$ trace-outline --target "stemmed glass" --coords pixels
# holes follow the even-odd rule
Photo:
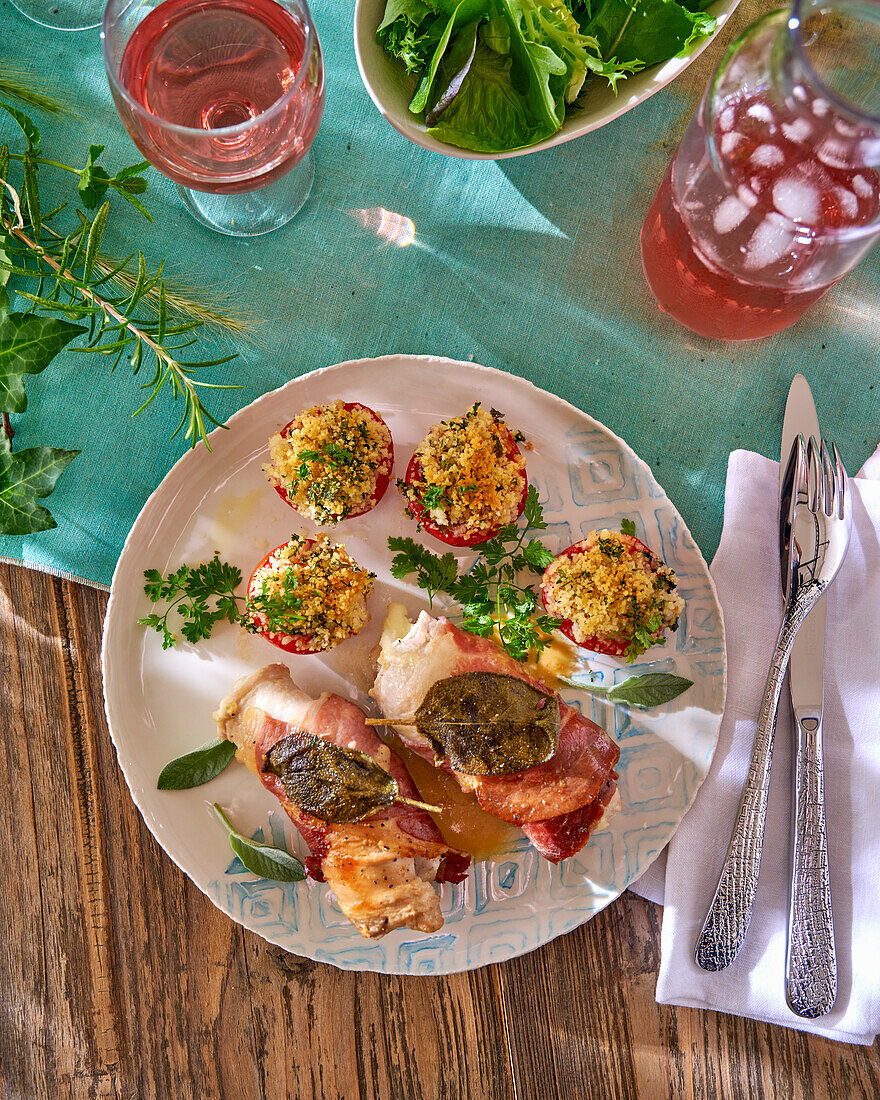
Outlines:
[[[12,0],[13,6],[29,19],[38,24],[55,30],[72,31],[88,29],[100,26],[103,7],[101,0]]]
[[[314,170],[311,149],[324,107],[324,70],[317,34],[305,0],[108,0],[102,30],[104,57],[115,104],[130,135],[147,160],[175,182],[185,207],[202,225],[232,236],[251,236],[269,232],[288,222],[302,207],[310,192]]]

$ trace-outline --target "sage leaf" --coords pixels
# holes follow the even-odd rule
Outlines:
[[[604,698],[613,703],[619,703],[642,709],[647,709],[662,705],[674,699],[693,686],[693,681],[676,675],[664,673],[648,673],[643,675],[632,676],[610,688],[586,683],[571,678],[560,676],[559,681],[573,688]]]
[[[278,741],[266,755],[262,771],[278,776],[288,798],[302,811],[329,823],[347,823],[359,821],[399,800],[399,790],[396,780],[368,755],[355,749],[344,749],[319,737],[297,731]]]
[[[56,522],[49,511],[37,503],[37,499],[50,495],[58,478],[79,451],[58,449],[42,446],[11,452],[8,439],[0,433],[0,534],[23,535],[57,527]]]
[[[235,754],[235,743],[218,737],[196,749],[169,762],[162,770],[157,781],[157,790],[184,790],[200,786],[212,780],[228,766]]]
[[[559,702],[555,694],[541,691],[522,679],[504,674],[479,671],[465,673],[440,680],[433,684],[415,714],[415,726],[432,744],[438,756],[448,761],[454,770],[469,775],[491,775],[517,772],[544,762],[554,755],[558,746],[560,719]]]
[[[233,826],[220,806],[214,802],[213,810],[228,832],[231,849],[248,870],[259,877],[282,882],[294,882],[301,881],[306,877],[303,865],[300,860],[293,856],[285,850],[251,840],[240,833]]]
[[[683,677],[665,673],[648,673],[641,675],[630,677],[608,690],[608,698],[615,702],[621,702],[644,709],[662,705],[672,700],[693,686],[693,681]]]
[[[22,375],[39,373],[46,368],[54,357],[73,339],[87,330],[83,327],[55,318],[12,312],[8,312],[9,301],[5,291],[0,290],[0,412],[22,413],[28,405]]]

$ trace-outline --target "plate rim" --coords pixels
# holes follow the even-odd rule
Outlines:
[[[721,639],[721,687],[719,729],[727,698],[728,668],[725,622],[714,579],[699,544],[694,539],[685,521],[646,461],[622,438],[593,416],[551,391],[538,386],[529,379],[512,372],[470,361],[429,354],[413,354],[402,352],[350,360],[320,367],[288,380],[281,385],[258,396],[232,414],[223,426],[215,428],[208,436],[209,443],[214,437],[220,438],[257,405],[275,398],[305,381],[327,374],[394,361],[413,365],[448,364],[503,379],[512,379],[569,410],[609,436],[662,491],[696,550],[703,565],[711,596],[718,614]],[[101,657],[102,691],[106,721],[118,764],[130,796],[142,820],[165,855],[225,916],[247,930],[293,954],[298,954],[288,946],[279,944],[260,930],[243,924],[194,879],[163,843],[159,834],[161,825],[140,801],[123,762],[111,712],[111,689],[113,678],[110,668],[109,648],[115,622],[113,611],[118,595],[117,580],[131,555],[141,524],[146,523],[152,502],[198,451],[194,447],[181,454],[144,503],[126,537],[112,576],[102,632]],[[500,961],[521,957],[586,923],[614,901],[653,864],[674,836],[708,774],[718,745],[718,732],[703,773],[693,788],[693,796],[662,848],[649,859],[640,874],[606,899],[600,899],[597,907],[570,927],[554,932],[545,939]],[[431,976],[459,973],[489,965],[493,960],[458,963]],[[364,966],[348,967],[326,960],[339,969],[394,974],[412,977],[424,976],[393,968],[377,970]]]

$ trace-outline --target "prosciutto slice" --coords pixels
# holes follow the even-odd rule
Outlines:
[[[357,823],[331,824],[303,812],[287,796],[278,776],[262,771],[264,759],[275,744],[295,731],[303,731],[323,738],[342,748],[356,749],[369,755],[396,779],[401,794],[418,800],[419,794],[404,765],[365,723],[363,712],[356,705],[328,692],[314,699],[298,689],[285,665],[273,664],[239,680],[214,715],[221,736],[236,743],[236,755],[278,799],[312,851],[305,864],[309,875],[330,885],[344,914],[366,938],[375,938],[401,926],[425,932],[437,931],[443,923],[438,897],[431,884],[435,881],[461,882],[467,872],[471,857],[448,847],[427,811],[397,803]]]
[[[581,849],[607,808],[616,806],[615,765],[619,758],[619,749],[602,728],[560,700],[561,726],[556,754],[544,763],[521,771],[491,776],[475,776],[453,773],[462,789],[474,793],[484,811],[522,827],[540,853],[555,863]],[[397,612],[391,612],[383,637],[378,673],[371,693],[386,716],[412,717],[432,685],[438,680],[470,671],[489,671],[511,675],[543,688],[526,674],[523,667],[490,640],[466,633],[442,618],[433,618],[423,611],[414,626]],[[409,747],[433,761],[432,747],[411,725],[393,727]]]

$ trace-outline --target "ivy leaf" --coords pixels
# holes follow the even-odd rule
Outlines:
[[[237,832],[228,819],[219,804],[213,803],[213,810],[229,834],[230,846],[247,869],[257,876],[275,881],[290,882],[301,881],[306,877],[302,862],[284,850],[256,842]]]
[[[55,318],[8,312],[9,300],[4,290],[0,289],[0,412],[21,413],[28,407],[22,375],[40,373],[60,351],[77,336],[87,331],[84,327]]]
[[[225,770],[235,754],[235,743],[218,737],[198,748],[169,762],[162,770],[157,781],[157,790],[184,790],[205,784]]]
[[[81,200],[84,206],[90,209],[94,208],[103,197],[110,184],[110,175],[96,162],[106,146],[100,145],[90,145],[87,162],[80,174],[78,188]]]
[[[58,478],[79,451],[56,449],[44,446],[11,452],[8,439],[3,434],[0,438],[0,534],[23,535],[56,527],[56,523],[48,510],[37,503],[37,499],[50,495]]]

